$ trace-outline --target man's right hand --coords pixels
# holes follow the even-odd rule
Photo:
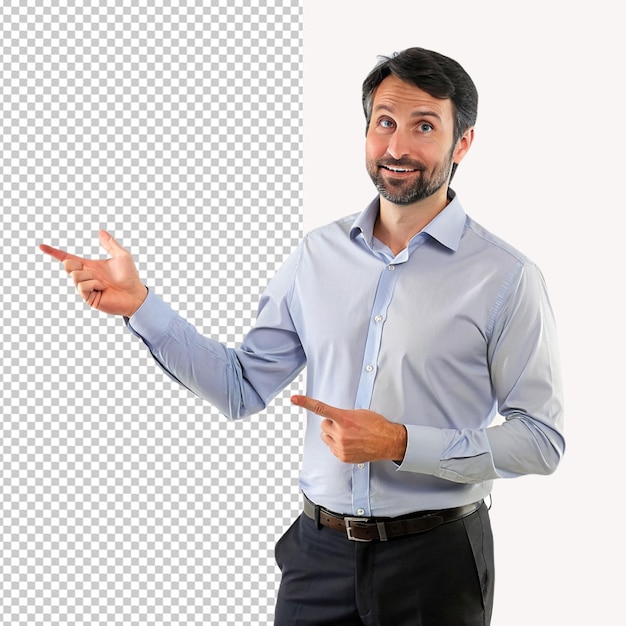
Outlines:
[[[135,264],[130,253],[119,244],[108,232],[101,230],[99,234],[99,242],[111,257],[103,260],[85,259],[44,244],[39,246],[43,252],[62,262],[65,269],[72,278],[79,294],[88,305],[105,313],[130,317],[136,312],[147,296],[147,289],[140,280]]]

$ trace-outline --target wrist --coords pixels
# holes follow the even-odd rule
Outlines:
[[[394,430],[392,444],[392,453],[391,458],[396,464],[401,464],[406,453],[408,438],[406,427],[402,424],[394,424]]]
[[[132,298],[133,304],[130,306],[126,316],[129,318],[133,316],[143,304],[147,298],[148,292],[148,288],[144,285],[142,283],[140,288],[138,287],[133,294]]]

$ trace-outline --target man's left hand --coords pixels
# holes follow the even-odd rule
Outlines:
[[[407,434],[405,426],[390,421],[380,414],[364,409],[340,409],[306,396],[296,395],[291,398],[292,403],[308,410],[324,418],[321,423],[321,438],[335,456],[340,460],[347,463],[361,463],[382,460],[393,460],[400,463],[406,454]]]

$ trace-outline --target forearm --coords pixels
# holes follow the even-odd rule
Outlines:
[[[203,336],[190,324],[177,315],[172,309],[151,292],[142,306],[128,321],[128,328],[145,343],[156,361],[166,374],[196,395],[208,401],[229,418],[236,419],[264,408],[264,403],[251,386],[244,383],[240,365],[234,350],[228,348],[208,337]]]
[[[424,426],[407,426],[408,437],[407,450],[399,470],[428,474],[454,482],[471,483],[530,474],[549,474],[556,469],[564,450],[563,435],[552,425],[548,425],[520,416],[511,416],[505,423],[490,428],[461,431]]]
[[[298,374],[305,364],[305,357],[297,336],[287,324],[284,326],[264,323],[264,318],[273,316],[272,304],[260,308],[257,324],[247,335],[241,348],[233,349],[201,334],[160,299],[151,293],[137,312],[129,321],[129,329],[142,339],[158,363],[169,376],[200,397],[209,401],[230,419],[237,419],[258,412]]]

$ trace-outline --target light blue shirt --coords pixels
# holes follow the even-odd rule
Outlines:
[[[198,396],[206,399],[232,420],[261,410],[306,367],[306,394],[339,408],[367,408],[407,427],[408,445],[403,462],[384,461],[354,465],[340,462],[320,439],[320,416],[308,413],[299,485],[312,501],[336,512],[362,516],[395,516],[415,511],[453,507],[486,498],[495,478],[552,473],[564,452],[561,381],[555,323],[541,271],[529,259],[470,219],[452,191],[452,202],[396,256],[372,235],[380,204],[377,198],[366,210],[309,233],[271,281],[261,298],[256,323],[237,350],[203,336],[152,292],[128,323],[168,374]],[[301,419],[301,410],[294,407],[294,419]]]

